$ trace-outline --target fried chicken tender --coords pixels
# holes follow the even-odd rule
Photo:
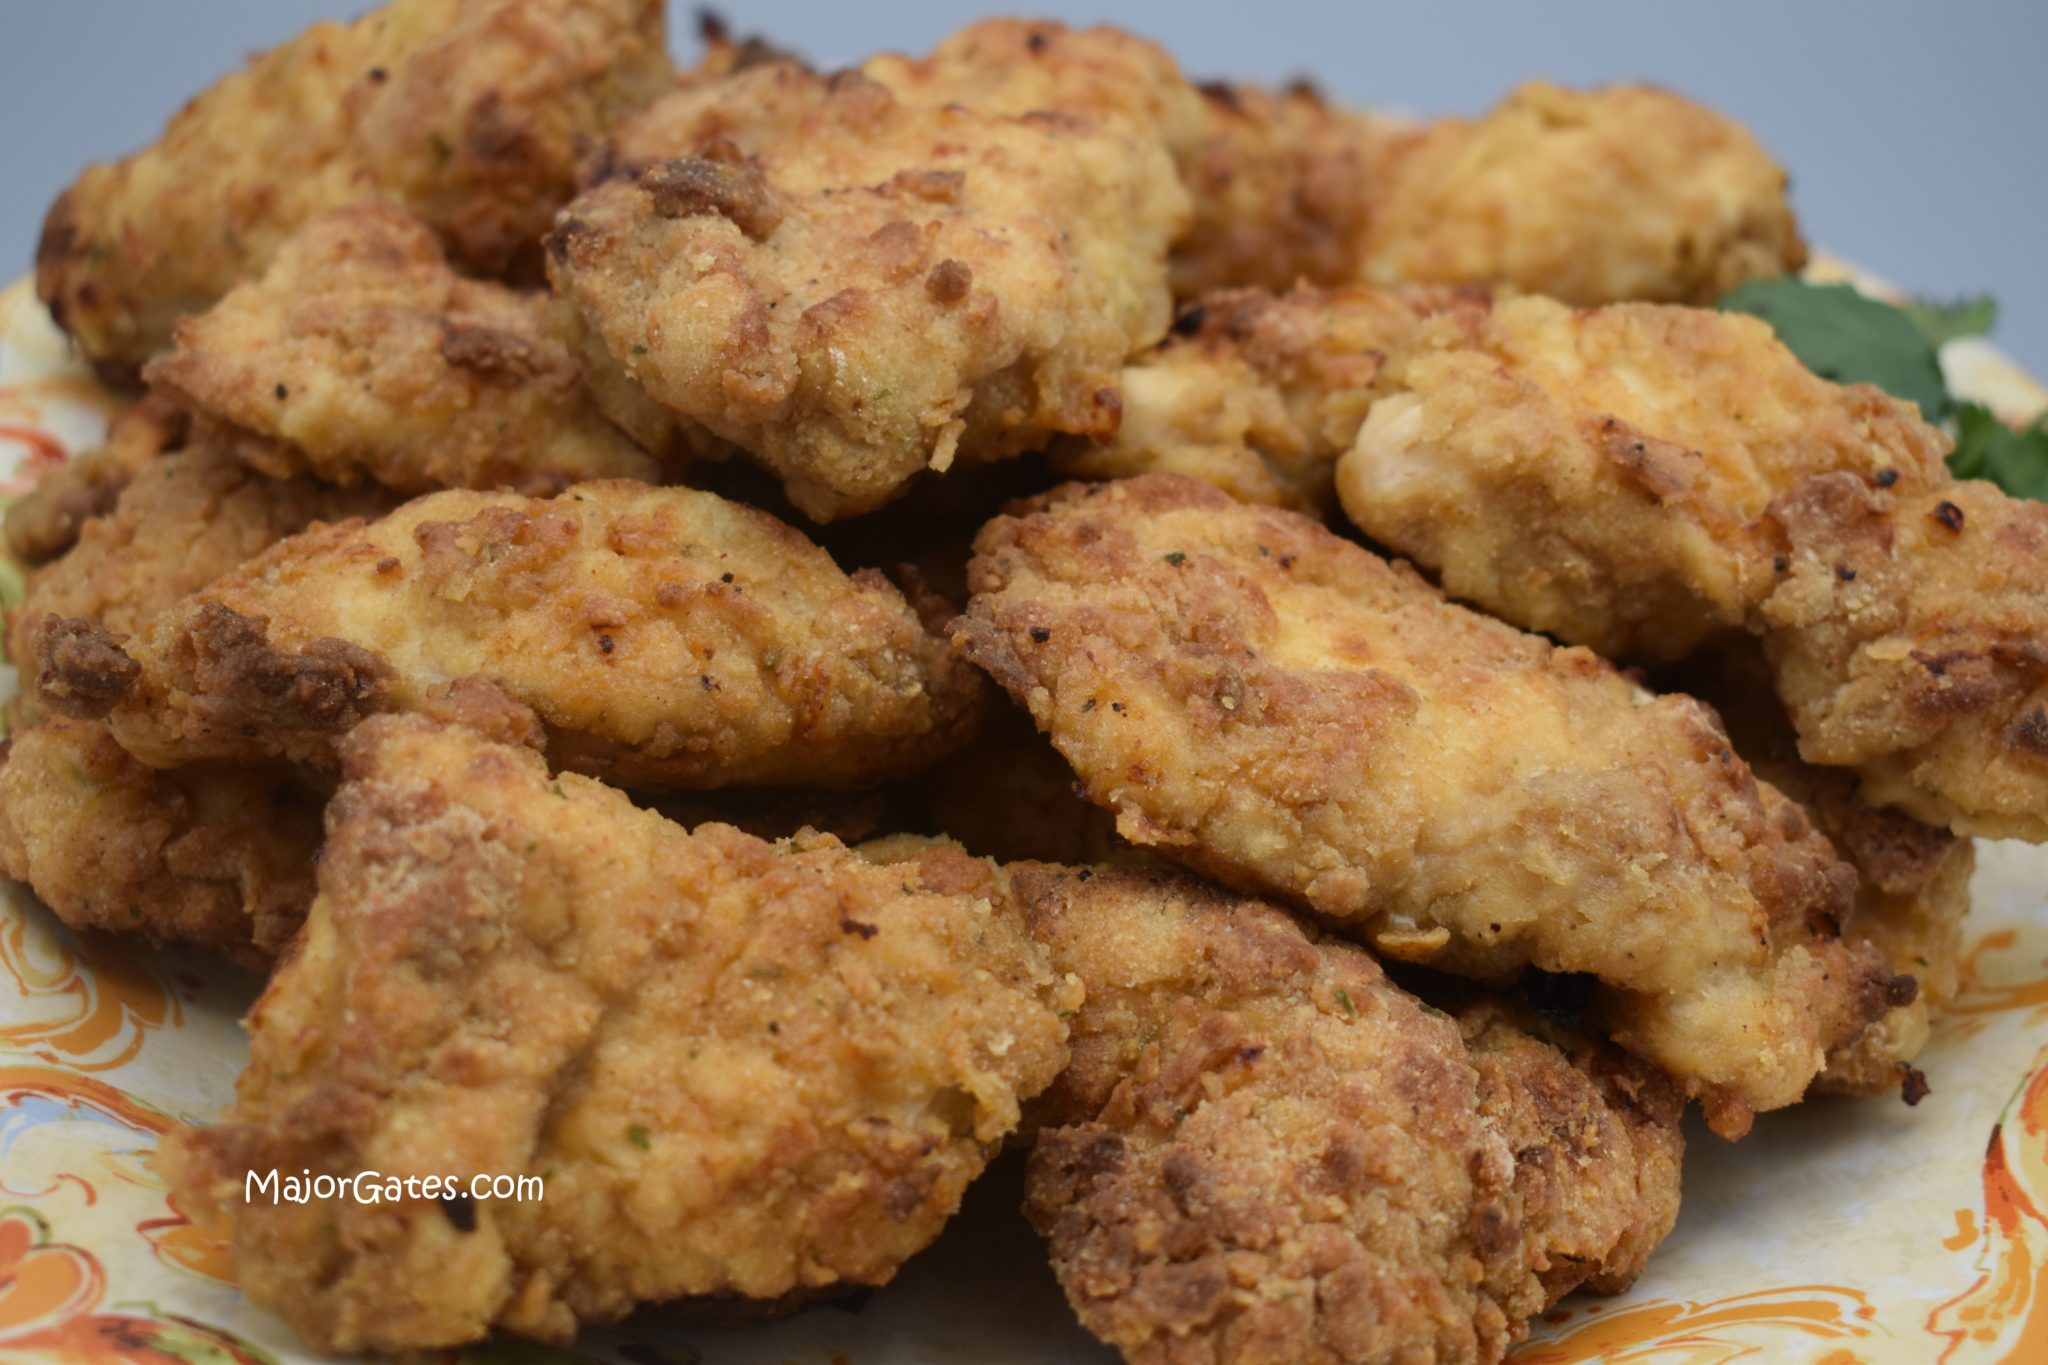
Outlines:
[[[1445,589],[1515,623],[1616,654],[1679,659],[1716,635],[1749,629],[1762,639],[1808,762],[1856,769],[1864,798],[1961,834],[2048,839],[2048,537],[2048,509],[1949,475],[1947,439],[1906,405],[1866,385],[1835,386],[1812,375],[1753,318],[1633,304],[1580,313],[1528,298],[1491,311],[1455,310],[1434,317],[1389,359],[1355,448],[1339,463],[1338,490],[1350,517],[1373,538],[1439,574]]]
[[[263,969],[290,942],[313,898],[314,860],[320,845],[322,798],[282,765],[197,765],[168,772],[149,768],[125,752],[102,723],[52,716],[11,738],[0,766],[0,873],[28,884],[59,918],[75,929],[143,934],[156,943],[188,942],[216,951],[245,966]]]
[[[1640,85],[1579,92],[1536,81],[1520,87],[1481,120],[1446,119],[1417,130],[1380,160],[1376,201],[1368,218],[1361,278],[1376,283],[1505,285],[1586,306],[1625,300],[1708,303],[1739,282],[1785,274],[1802,266],[1807,255],[1786,198],[1787,176],[1741,126],[1677,95]]]
[[[207,758],[278,756],[331,765],[334,738],[376,712],[417,710],[436,688],[481,672],[541,714],[557,764],[631,787],[854,785],[905,774],[964,741],[979,700],[979,679],[879,573],[847,576],[800,534],[769,516],[704,492],[620,482],[583,484],[552,500],[453,490],[416,499],[376,523],[344,522],[290,539],[163,614],[130,645],[139,676],[112,714],[117,736],[144,761],[166,766]],[[79,669],[86,692],[96,685],[89,664]]]
[[[806,516],[823,522],[871,510],[898,495],[919,472],[1035,450],[1057,433],[1110,434],[1121,411],[1115,384],[1124,359],[1162,337],[1170,316],[1165,254],[1190,212],[1168,148],[1135,118],[1055,110],[1007,116],[956,105],[922,107],[857,72],[825,77],[777,63],[669,94],[618,132],[614,176],[574,201],[550,238],[550,275],[615,363],[653,399],[766,464]],[[647,428],[644,414],[613,413],[628,428]]]
[[[1360,948],[1314,939],[1280,910],[1179,877],[1019,865],[1011,877],[1034,933],[1051,947],[1055,969],[1079,976],[1087,998],[1072,1022],[1072,1063],[1042,1104],[1047,1113],[1028,1171],[1025,1213],[1050,1243],[1053,1265],[1081,1322],[1135,1365],[1499,1360],[1534,1314],[1577,1286],[1624,1287],[1672,1225],[1678,1208],[1681,1098],[1669,1081],[1612,1049],[1572,1041],[1562,1048],[1521,1030],[1499,1006],[1481,1006],[1456,1021],[1400,990]]]
[[[1930,488],[1847,473],[1813,479],[1774,503],[1766,520],[1787,566],[1757,610],[1755,623],[1800,737],[1801,754],[1811,762],[1855,768],[1866,799],[1965,835],[2048,841],[2048,505],[2008,496],[1989,482],[1959,481]]]
[[[1069,439],[1056,446],[1055,469],[1074,478],[1117,478],[1149,473],[1178,473],[1214,484],[1237,498],[1322,515],[1335,511],[1334,477],[1337,460],[1353,443],[1371,402],[1372,387],[1387,353],[1437,310],[1480,301],[1484,297],[1450,289],[1385,290],[1302,286],[1277,296],[1253,288],[1210,294],[1180,315],[1164,345],[1127,365],[1121,381],[1123,421],[1107,440]]]
[[[1772,499],[1818,473],[1888,474],[1917,487],[1945,481],[1946,441],[1912,409],[1868,385],[1841,387],[1814,376],[1759,320],[1735,314],[1642,304],[1576,311],[1546,299],[1521,298],[1494,306],[1448,309],[1431,318],[1388,358],[1354,447],[1339,464],[1338,490],[1350,519],[1373,538],[1439,576],[1445,591],[1510,621],[1612,655],[1678,660],[1717,633],[1740,630],[1773,581],[1773,547],[1759,520]]]
[[[1154,475],[1105,485],[1068,485],[984,527],[969,574],[975,595],[954,639],[1028,709],[1128,838],[1233,884],[1291,897],[1389,956],[1498,982],[1529,966],[1599,978],[1598,1016],[1608,1033],[1703,1097],[1716,1130],[1739,1136],[1751,1113],[1795,1103],[1832,1050],[1906,993],[1874,950],[1836,937],[1851,908],[1854,877],[1793,803],[1751,776],[1710,711],[1688,697],[1653,697],[1587,650],[1558,648],[1449,603],[1424,581],[1296,514],[1240,503],[1194,480]]]
[[[476,1342],[493,1328],[564,1342],[580,1321],[617,1319],[637,1304],[707,1294],[779,1301],[841,1285],[881,1284],[937,1233],[1029,1100],[1065,1063],[1063,1011],[1078,1002],[1002,900],[991,866],[936,848],[919,864],[876,867],[828,837],[772,845],[715,823],[689,833],[586,777],[551,777],[540,754],[425,715],[374,718],[349,737],[305,936],[253,1010],[251,1059],[234,1104],[215,1126],[171,1134],[158,1154],[182,1205],[229,1212],[238,1284],[320,1351],[401,1351]],[[343,1176],[528,1175],[545,1181],[541,1200],[476,1200],[467,1185],[383,1201],[243,1202],[245,1171],[274,1169]],[[451,711],[475,720],[483,699],[456,694]],[[509,714],[486,722],[502,737],[520,731]]]
[[[1912,1103],[1921,1081],[1910,1067],[1928,1038],[1931,1017],[1958,990],[1963,918],[1969,907],[1969,882],[1975,863],[1973,842],[1898,811],[1872,806],[1860,795],[1858,778],[1848,772],[1814,766],[1800,759],[1796,734],[1771,688],[1769,669],[1753,646],[1721,651],[1678,670],[1673,680],[1718,708],[1737,751],[1760,776],[1800,803],[1858,873],[1857,907],[1846,936],[1873,943],[1897,973],[1915,978],[1915,999],[1875,1020],[1855,1042],[1833,1051],[1817,1086],[1837,1093],[1870,1094],[1902,1089]]]
[[[146,367],[147,382],[228,435],[241,458],[278,478],[307,472],[346,486],[370,479],[406,493],[455,486],[549,494],[592,477],[657,479],[658,464],[606,419],[568,348],[550,333],[547,299],[456,275],[428,228],[387,204],[366,203],[320,215],[284,242],[262,279],[238,286],[210,311],[177,324],[173,349]]]
[[[176,317],[206,309],[246,276],[262,272],[285,237],[323,211],[370,197],[391,200],[430,225],[463,267],[490,275],[537,264],[536,246],[559,207],[575,192],[578,155],[619,117],[657,95],[672,79],[661,0],[393,0],[350,24],[320,23],[199,95],[173,118],[158,142],[120,162],[92,166],[55,202],[46,220],[37,260],[38,292],[83,351],[109,371],[128,374],[169,344]]]
[[[1176,297],[1189,300],[1222,289],[1255,287],[1278,293],[1299,284],[1338,285],[1358,278],[1366,231],[1380,191],[1380,163],[1397,140],[1397,123],[1328,103],[1312,86],[1300,82],[1278,92],[1239,82],[1203,85],[1205,124],[1203,140],[1182,168],[1195,202],[1194,224],[1173,250],[1172,277]]]
[[[375,490],[340,490],[305,478],[275,480],[253,471],[203,436],[185,449],[148,461],[120,494],[111,511],[87,522],[71,550],[28,576],[23,603],[8,616],[7,650],[27,680],[50,663],[39,640],[51,617],[88,621],[119,636],[134,635],[182,598],[235,569],[284,538],[320,522],[376,513],[389,503]]]
[[[30,490],[6,508],[3,530],[8,551],[24,565],[40,565],[70,549],[86,522],[109,511],[136,472],[160,454],[184,444],[189,423],[184,412],[155,394],[147,394],[114,413],[102,444],[42,472]]]

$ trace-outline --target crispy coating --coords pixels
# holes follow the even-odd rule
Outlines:
[[[290,539],[161,616],[130,646],[142,676],[113,713],[118,736],[145,761],[167,766],[204,757],[282,756],[329,764],[334,738],[375,712],[418,709],[438,686],[481,672],[540,713],[558,765],[638,788],[865,784],[918,768],[964,740],[979,698],[979,680],[878,573],[847,576],[800,534],[769,516],[704,492],[620,482],[583,484],[552,500],[453,490],[416,499],[376,523],[345,522]]]
[[[1873,943],[1897,973],[1913,976],[1918,987],[1914,999],[1874,1021],[1856,1041],[1832,1051],[1817,1087],[1837,1093],[1868,1094],[1901,1089],[1929,1032],[1930,1018],[1958,990],[1963,918],[1969,907],[1969,882],[1975,863],[1973,842],[1896,810],[1876,808],[1863,798],[1853,773],[1809,764],[1800,759],[1796,734],[1772,690],[1768,667],[1753,645],[1690,663],[1672,679],[1718,708],[1738,752],[1760,776],[1797,801],[1858,872],[1856,910],[1846,935]]]
[[[47,562],[72,547],[85,523],[109,511],[136,472],[159,455],[183,444],[189,423],[185,413],[158,395],[146,394],[113,414],[103,444],[41,472],[32,488],[7,507],[3,524],[7,549],[21,563],[32,566]]]
[[[569,349],[551,334],[546,298],[456,275],[431,231],[393,206],[366,202],[316,217],[283,243],[261,279],[240,285],[210,311],[177,324],[173,349],[147,366],[147,382],[228,435],[241,458],[276,477],[307,473],[347,486],[369,479],[405,493],[460,486],[548,494],[593,477],[657,479],[658,464],[605,418]]]
[[[1576,312],[1550,300],[1526,298],[1439,313],[1389,357],[1356,445],[1339,464],[1338,489],[1348,516],[1373,538],[1437,575],[1447,592],[1517,624],[1613,655],[1681,659],[1714,633],[1740,629],[1773,578],[1772,549],[1758,520],[1772,499],[1812,475],[1837,470],[1880,472],[1923,486],[1945,480],[1946,441],[1911,408],[1866,385],[1841,387],[1815,377],[1758,319],[1702,310],[1639,304]]]
[[[1005,117],[1056,115],[1119,124],[1183,161],[1193,154],[1206,130],[1200,95],[1162,46],[1107,24],[1077,29],[1049,20],[996,17],[975,22],[947,36],[923,59],[883,52],[862,63],[861,73],[889,88],[904,103],[929,108],[958,106]]]
[[[1520,87],[1481,120],[1447,119],[1419,129],[1380,161],[1380,183],[1366,234],[1362,277],[1370,282],[1504,285],[1586,306],[1625,300],[1710,303],[1739,282],[1796,271],[1807,256],[1786,198],[1787,177],[1743,127],[1679,96],[1641,85],[1577,92],[1537,81]]]
[[[1750,1113],[1796,1102],[1831,1049],[1853,1038],[1902,991],[1874,951],[1838,940],[1855,879],[1793,804],[1749,774],[1709,709],[1686,697],[1653,697],[1587,650],[1559,648],[1453,605],[1420,579],[1294,513],[1243,504],[1193,480],[1154,475],[1105,485],[1068,485],[984,527],[969,574],[975,597],[954,638],[1032,713],[1124,835],[1227,881],[1295,898],[1387,955],[1487,980],[1507,980],[1526,965],[1599,977],[1598,1013],[1611,1035],[1703,1096],[1716,1129],[1739,1136]]]
[[[1988,482],[1967,481],[1925,489],[1839,473],[1814,479],[1775,502],[1766,521],[1787,566],[1759,607],[1755,621],[1808,761],[1855,768],[1867,799],[1961,834],[2048,841],[2048,504],[2012,498]]]
[[[1567,1052],[1518,1029],[1499,1008],[1484,1005],[1456,1022],[1396,987],[1363,950],[1313,938],[1281,911],[1180,877],[1042,867],[1012,868],[1016,894],[1058,969],[1079,975],[1087,998],[1072,1022],[1073,1061],[1044,1103],[1048,1113],[1027,1172],[1026,1214],[1049,1240],[1054,1267],[1082,1323],[1136,1365],[1498,1360],[1532,1315],[1580,1283],[1626,1284],[1677,1214],[1681,1098],[1667,1080],[1611,1049],[1575,1042]]]
[[[1355,447],[1339,462],[1338,491],[1351,518],[1374,539],[1438,574],[1446,591],[1515,623],[1613,654],[1680,659],[1717,635],[1748,629],[1762,638],[1808,762],[1856,769],[1864,798],[1964,834],[2048,839],[2048,518],[2048,509],[1948,474],[1949,440],[1905,405],[1866,385],[1836,386],[1814,376],[1755,319],[1699,310],[1631,304],[1575,313],[1547,300],[1520,299],[1493,308],[1449,310],[1432,318],[1389,358]]]
[[[388,500],[375,490],[342,491],[304,478],[278,480],[256,473],[204,437],[182,450],[147,462],[122,491],[110,512],[86,523],[77,542],[66,554],[29,575],[23,602],[8,617],[8,652],[27,680],[48,662],[38,641],[49,617],[88,621],[116,635],[133,635],[180,599],[245,563],[278,541],[319,522],[381,511]]]
[[[539,754],[428,716],[373,719],[349,737],[306,933],[251,1015],[252,1061],[220,1123],[168,1137],[159,1157],[183,1206],[229,1211],[238,1284],[320,1351],[395,1351],[475,1342],[493,1327],[563,1342],[580,1321],[616,1319],[638,1303],[708,1294],[774,1301],[841,1285],[879,1284],[936,1235],[1021,1109],[1065,1063],[1063,1010],[1076,1002],[1003,901],[991,866],[939,848],[914,865],[873,866],[829,837],[772,845],[717,824],[687,832],[586,777],[551,777]],[[462,1177],[443,1197],[242,1203],[246,1170]],[[469,1198],[472,1173],[541,1177],[545,1197],[521,1202]],[[456,715],[483,709],[474,695],[454,698]]]
[[[320,23],[203,92],[173,118],[157,143],[118,162],[92,166],[55,202],[46,220],[37,260],[38,292],[85,353],[112,371],[130,373],[168,345],[178,315],[203,311],[246,276],[261,272],[290,232],[325,210],[370,197],[394,201],[432,227],[462,266],[491,275],[522,266],[575,186],[577,159],[585,144],[600,141],[612,121],[649,100],[672,79],[661,0],[393,0],[350,24]]]
[[[1424,318],[1446,307],[1484,305],[1484,296],[1451,289],[1324,288],[1306,284],[1277,296],[1252,288],[1208,295],[1180,314],[1166,343],[1127,366],[1122,377],[1123,419],[1117,431],[1105,440],[1069,439],[1056,446],[1055,469],[1074,478],[1117,478],[1149,473],[1177,473],[1211,482],[1237,498],[1322,515],[1335,510],[1334,478],[1338,458],[1352,446],[1372,399],[1373,384],[1388,352],[1414,332]]]
[[[167,772],[142,765],[114,740],[104,723],[53,716],[11,738],[0,766],[0,872],[28,884],[63,921],[75,929],[143,934],[156,943],[185,942],[212,949],[247,967],[264,968],[292,940],[313,898],[314,858],[320,845],[322,798],[282,765],[199,765]]]
[[[1109,434],[1120,416],[1116,381],[1125,357],[1162,337],[1171,313],[1164,256],[1186,221],[1189,203],[1164,142],[1136,119],[1057,111],[1006,116],[955,105],[917,106],[858,72],[825,78],[784,63],[672,92],[619,131],[614,176],[577,199],[550,238],[549,272],[615,362],[656,401],[742,448],[777,474],[802,512],[820,522],[871,510],[897,495],[919,471],[1031,451],[1056,433]]]
[[[1193,299],[1216,290],[1255,287],[1278,293],[1302,282],[1334,286],[1358,278],[1367,226],[1379,195],[1382,159],[1398,141],[1395,123],[1329,103],[1312,86],[1299,82],[1278,92],[1239,82],[1203,85],[1204,136],[1182,168],[1195,202],[1194,224],[1173,249],[1172,278],[1176,298]]]

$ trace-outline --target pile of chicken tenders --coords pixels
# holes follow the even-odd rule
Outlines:
[[[54,469],[6,517],[8,546],[34,569],[5,639],[22,679],[0,782],[0,865],[73,927],[200,945],[267,974],[235,1103],[157,1152],[179,1205],[228,1220],[240,1285],[321,1351],[408,1352],[513,1332],[554,1341],[656,1301],[757,1316],[891,1280],[1005,1147],[1029,1148],[1025,1210],[1082,1325],[1134,1363],[1496,1361],[1563,1294],[1625,1288],[1674,1223],[1687,1104],[1726,1140],[1815,1091],[1862,1093],[1873,1125],[1929,1088],[1912,1063],[1955,980],[1974,836],[2048,839],[2048,508],[1948,473],[1949,439],[1907,402],[1816,377],[1758,320],[1708,308],[1725,290],[1805,263],[1782,172],[1741,127],[1657,89],[1523,87],[1483,117],[1416,124],[1337,107],[1309,89],[1193,84],[1160,46],[1121,31],[999,19],[834,73],[707,21],[700,64],[673,66],[660,0],[394,0],[350,24],[320,24],[197,96],[146,150],[85,172],[48,213],[38,291],[81,354],[131,397],[101,448]],[[540,1174],[541,1201],[243,1202],[246,1172]]]

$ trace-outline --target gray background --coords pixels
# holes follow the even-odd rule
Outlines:
[[[1638,2],[1307,5],[1296,0],[1254,0],[1215,5],[1039,0],[1027,11],[1075,20],[1119,22],[1166,42],[1192,74],[1277,79],[1305,73],[1343,99],[1436,113],[1481,111],[1518,80],[1536,75],[1574,84],[1649,78],[1738,116],[1793,173],[1795,201],[1809,238],[1914,291],[1944,296],[1990,290],[2004,307],[1997,339],[2036,373],[2048,373],[2048,280],[2039,245],[2048,237],[2048,182],[2041,157],[2048,132],[2048,0],[1911,4],[1898,0],[1693,0],[1687,5]],[[7,197],[0,207],[0,280],[29,265],[44,207],[85,161],[118,155],[150,139],[170,112],[249,51],[281,42],[317,16],[343,17],[364,7],[346,0],[8,0],[0,45],[0,119],[4,119]],[[877,5],[809,0],[736,0],[726,8],[738,31],[758,31],[825,63],[842,64],[881,47],[921,51],[942,33],[988,10],[924,0]],[[685,57],[696,48],[689,6],[673,14],[674,45]]]

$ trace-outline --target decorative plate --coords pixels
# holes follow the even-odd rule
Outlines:
[[[1749,1358],[1820,1365],[2048,1360],[2048,848],[1989,843],[1980,849],[1962,988],[1920,1060],[1933,1092],[1914,1109],[1889,1099],[1820,1099],[1761,1118],[1746,1141],[1728,1145],[1693,1127],[1679,1224],[1636,1287],[1617,1299],[1570,1298],[1536,1325],[1516,1365],[1601,1361],[1709,1365]],[[18,886],[0,885],[0,1360],[133,1365],[249,1365],[311,1360],[280,1323],[244,1300],[229,1280],[223,1229],[193,1222],[174,1205],[149,1163],[158,1136],[179,1121],[205,1119],[227,1102],[247,1048],[237,1021],[261,983],[203,956],[72,934]],[[1010,1158],[977,1185],[947,1235],[862,1308],[818,1307],[774,1326],[701,1330],[651,1310],[561,1350],[506,1339],[448,1357],[477,1362],[625,1361],[637,1365],[937,1365],[941,1362],[1106,1362],[1115,1358],[1073,1324],[1036,1241],[1017,1214],[1021,1174]],[[94,443],[114,402],[77,364],[25,283],[0,293],[0,498],[16,497],[38,470]],[[1982,341],[1958,340],[1943,351],[1952,388],[2019,420],[2048,407],[2048,394]],[[1814,273],[1841,279],[1845,268],[1823,262]]]

